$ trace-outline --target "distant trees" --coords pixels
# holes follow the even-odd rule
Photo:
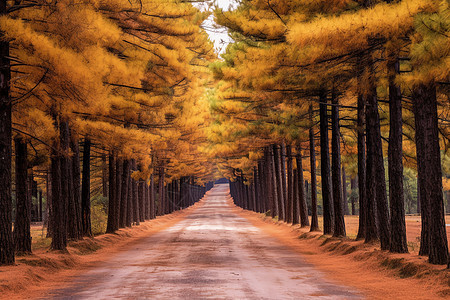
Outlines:
[[[421,255],[428,255],[431,263],[444,264],[448,259],[442,192],[442,174],[436,168],[441,165],[439,151],[447,152],[448,133],[444,128],[447,121],[437,119],[437,111],[448,115],[448,94],[446,90],[449,76],[446,60],[448,53],[443,42],[448,32],[448,3],[441,1],[406,0],[400,1],[307,1],[286,2],[282,1],[259,2],[243,1],[235,10],[227,11],[217,9],[215,13],[217,22],[229,28],[236,43],[229,46],[222,62],[214,64],[213,69],[216,79],[220,80],[213,105],[216,121],[222,127],[209,137],[218,150],[227,147],[224,153],[232,158],[223,163],[233,169],[241,170],[246,175],[232,184],[252,183],[250,169],[259,165],[262,156],[271,155],[263,148],[271,144],[282,144],[285,140],[310,149],[310,163],[306,168],[312,183],[315,179],[315,150],[318,130],[320,139],[320,183],[321,199],[315,204],[315,183],[311,187],[313,223],[317,203],[324,219],[323,233],[338,236],[346,235],[343,214],[347,200],[342,198],[342,190],[340,156],[345,156],[347,161],[356,158],[360,213],[358,238],[368,242],[379,241],[382,249],[394,252],[407,252],[403,182],[403,164],[417,169],[422,221]],[[274,200],[286,190],[274,178],[273,183],[277,190],[273,194]],[[270,214],[290,222],[279,209]],[[385,157],[388,163],[389,189],[385,175]],[[412,115],[414,111],[415,125],[407,121]],[[331,167],[330,154],[329,128],[331,128]],[[434,201],[432,214],[429,201]],[[277,158],[277,146],[272,151]],[[278,173],[276,164],[272,171]]]
[[[27,189],[28,175],[33,168],[45,174],[45,181],[39,181],[39,189],[46,189],[46,200],[49,216],[48,234],[52,239],[51,249],[66,250],[67,242],[92,235],[91,222],[91,195],[99,195],[97,178],[101,177],[103,196],[108,196],[108,233],[156,217],[155,203],[163,205],[167,210],[156,212],[161,215],[189,205],[200,199],[205,191],[203,185],[213,177],[215,169],[200,154],[201,147],[206,144],[204,127],[209,123],[209,110],[205,92],[211,82],[207,65],[215,56],[212,44],[200,26],[207,16],[190,4],[173,1],[86,1],[82,3],[65,2],[25,1],[1,1],[0,29],[2,34],[0,43],[2,63],[0,141],[2,183],[0,187],[0,264],[14,263],[14,249],[23,252],[31,252],[29,230],[31,197]],[[17,159],[16,167],[15,194],[17,201],[13,240],[12,229],[11,156],[13,149]],[[165,176],[160,181],[156,171],[164,167]],[[99,160],[110,154],[109,165],[103,160],[99,169]],[[154,177],[158,178],[159,187],[155,188]],[[109,183],[106,177],[105,166],[109,171]],[[26,165],[27,160],[32,160],[33,164]],[[27,143],[32,151],[26,152]],[[176,196],[185,193],[187,198]],[[12,138],[17,142],[12,148]]]

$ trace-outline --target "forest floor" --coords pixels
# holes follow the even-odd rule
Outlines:
[[[407,222],[409,245],[412,254],[391,254],[374,245],[368,245],[352,239],[338,239],[323,235],[319,232],[309,233],[306,229],[273,220],[265,215],[243,210],[234,206],[226,188],[219,185],[200,202],[185,210],[142,223],[136,227],[119,230],[117,234],[107,234],[77,242],[71,242],[67,253],[48,251],[48,239],[34,239],[33,255],[17,257],[16,266],[0,267],[0,298],[17,299],[45,299],[49,298],[96,299],[126,298],[187,299],[211,298],[218,299],[306,299],[310,298],[339,299],[359,298],[376,299],[433,299],[450,297],[450,282],[449,271],[443,266],[434,266],[427,263],[425,258],[417,255],[418,243],[416,237],[420,235],[420,217],[409,217]],[[358,218],[349,215],[346,219],[348,236],[356,235]],[[42,233],[36,227],[33,234],[39,237]]]

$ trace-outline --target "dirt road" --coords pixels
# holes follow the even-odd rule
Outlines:
[[[347,287],[336,285],[324,279],[322,274],[309,265],[296,253],[281,244],[233,212],[227,199],[228,185],[216,185],[208,194],[201,206],[176,225],[143,240],[129,249],[113,257],[74,280],[70,286],[50,293],[46,298],[63,299],[317,299],[361,299],[361,295]]]

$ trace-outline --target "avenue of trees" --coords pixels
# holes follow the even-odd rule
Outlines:
[[[450,175],[449,35],[450,31],[449,2],[445,0],[241,0],[233,10],[214,10],[215,22],[227,28],[234,41],[218,60],[202,24],[209,15],[183,0],[56,0],[0,0],[0,265],[13,264],[16,254],[31,253],[30,217],[41,219],[46,216],[53,250],[65,250],[68,241],[92,236],[91,211],[92,194],[101,194],[107,201],[107,233],[189,206],[199,200],[211,185],[210,181],[222,175],[231,179],[230,192],[237,205],[295,224],[338,237],[346,237],[344,214],[359,214],[358,239],[380,243],[381,249],[397,253],[408,252],[404,210],[420,213],[422,221],[420,255],[426,255],[432,264],[448,264],[449,258],[443,203],[449,203]]]
[[[359,227],[357,239],[380,243],[381,249],[399,253],[408,252],[405,223],[405,198],[410,208],[411,198],[411,174],[415,177],[414,198],[422,220],[420,255],[427,255],[432,264],[447,264],[449,259],[443,192],[448,191],[450,126],[449,78],[450,62],[449,54],[450,10],[448,1],[311,0],[240,1],[236,8],[228,11],[215,9],[216,23],[228,28],[235,42],[228,47],[222,61],[215,62],[211,68],[218,83],[215,95],[211,96],[211,106],[215,119],[210,128],[210,153],[215,153],[218,166],[232,178],[231,192],[236,204],[244,208],[265,213],[289,223],[310,226],[311,231],[319,230],[318,213],[323,214],[323,232],[338,237],[346,236],[344,214],[350,214],[348,199],[351,200],[352,213],[359,209]],[[348,178],[351,184],[351,195],[347,194]]]
[[[210,118],[205,90],[212,84],[207,65],[217,57],[207,34],[200,26],[209,14],[200,11],[187,2],[159,0],[128,1],[24,0],[11,1],[1,0],[0,5],[1,50],[0,104],[0,264],[14,264],[15,253],[31,253],[30,223],[33,210],[33,218],[47,216],[48,236],[52,238],[51,249],[65,251],[68,240],[76,240],[92,235],[91,222],[91,193],[100,194],[108,199],[107,208],[108,218],[106,231],[112,233],[119,229],[189,206],[202,197],[211,184],[206,185],[215,169],[199,152],[199,147],[206,143],[206,136],[203,130]],[[40,205],[35,209],[31,199],[38,195]],[[46,204],[42,206],[44,195]]]

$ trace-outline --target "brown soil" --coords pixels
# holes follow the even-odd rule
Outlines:
[[[253,225],[258,227],[304,256],[305,260],[324,272],[330,278],[342,284],[354,287],[365,294],[368,299],[432,299],[445,298],[450,299],[450,273],[445,266],[435,266],[426,262],[426,257],[419,256],[415,253],[405,254],[393,254],[386,251],[381,251],[378,245],[369,245],[350,239],[340,239],[326,236],[319,232],[310,233],[308,228],[302,228],[271,219],[265,215],[243,210],[235,206],[234,211],[249,220]],[[415,221],[408,222],[408,238],[420,235],[420,224],[411,226]],[[350,233],[354,231],[356,236],[357,226],[357,218],[351,216],[347,222]]]

